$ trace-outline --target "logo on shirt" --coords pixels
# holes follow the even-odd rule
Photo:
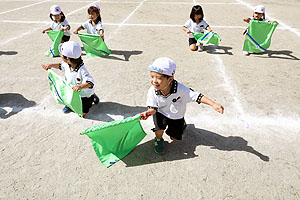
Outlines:
[[[80,82],[80,78],[76,78],[77,81]]]

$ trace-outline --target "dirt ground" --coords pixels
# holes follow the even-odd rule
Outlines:
[[[88,58],[83,55],[85,65],[95,80],[95,90],[100,99],[101,103],[92,107],[86,118],[80,118],[73,113],[67,114],[62,113],[63,106],[56,104],[50,93],[46,71],[42,69],[41,64],[60,62],[61,58],[44,57],[44,53],[51,45],[51,40],[40,32],[50,25],[49,12],[51,5],[58,4],[64,12],[73,30],[87,19],[87,5],[93,1],[60,0],[62,1],[40,0],[21,1],[17,0],[0,0],[0,62],[1,67],[0,80],[0,199],[198,199],[282,199],[295,200],[300,198],[300,42],[299,0],[280,1],[276,0],[265,1],[257,0],[205,0],[201,1],[183,0],[133,0],[123,1],[105,0],[96,2],[100,7],[105,30],[105,40],[112,53],[109,57]],[[147,91],[150,86],[148,67],[155,59],[164,56],[173,59],[177,65],[175,79],[184,84],[204,94],[225,107],[225,114],[221,115],[205,104],[189,103],[185,118],[188,125],[182,141],[173,142],[165,135],[166,153],[161,156],[154,154],[153,147],[152,117],[142,123],[147,135],[137,147],[126,157],[109,168],[105,168],[98,159],[88,137],[78,134],[83,130],[89,127],[107,122],[132,116],[145,110]],[[262,3],[266,8],[267,18],[276,20],[280,23],[273,35],[271,46],[267,52],[246,57],[242,54],[243,34],[247,24],[241,19],[252,16],[253,7]],[[222,39],[220,46],[205,45],[204,52],[191,52],[188,48],[188,39],[181,26],[188,20],[191,8],[195,2],[203,6],[206,21]],[[70,39],[79,42],[78,36],[73,34]]]

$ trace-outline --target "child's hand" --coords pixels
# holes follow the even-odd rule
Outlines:
[[[50,64],[42,64],[41,66],[47,71],[49,69],[51,69]]]
[[[42,33],[44,34],[46,31],[47,30],[43,30]]]
[[[249,23],[250,19],[251,18],[245,18],[242,20],[246,22]]]
[[[62,28],[61,27],[60,31],[64,31],[66,29]]]
[[[223,114],[224,113],[224,109],[222,105],[215,103],[211,106],[215,109],[213,110],[215,110],[220,113]]]
[[[104,40],[104,34],[100,34],[101,39]]]
[[[193,33],[193,32],[189,30],[188,29],[187,34],[189,34]]]
[[[78,34],[78,31],[76,30],[72,33],[77,34]]]
[[[81,86],[79,85],[76,85],[72,86],[72,89],[75,91],[79,91],[81,88]]]
[[[146,120],[150,115],[151,117],[151,113],[147,113],[147,111],[144,112],[140,114],[141,116],[141,120]]]

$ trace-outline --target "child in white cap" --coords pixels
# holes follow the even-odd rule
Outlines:
[[[251,21],[249,20],[255,20],[267,22],[274,22],[279,23],[276,21],[267,20],[265,17],[265,7],[263,5],[259,5],[254,8],[253,16],[251,17],[245,18],[242,20],[248,23]],[[250,55],[249,52],[245,51],[243,51],[243,54],[247,56]],[[244,33],[244,35],[247,31],[247,28]]]
[[[204,15],[202,7],[199,5],[195,5],[194,7],[193,5],[190,15],[190,19],[184,24],[183,29],[188,35],[189,33],[189,46],[191,51],[195,51],[198,49],[198,51],[203,51],[203,45],[204,44],[200,43],[198,48],[197,47],[197,41],[192,34],[193,33],[204,33],[204,31],[205,29],[211,32],[213,31],[204,19]]]
[[[64,31],[64,33],[61,43],[62,41],[62,43],[70,40],[70,34],[71,36],[70,30],[70,26],[64,14],[61,9],[58,5],[52,5],[50,9],[50,19],[53,21],[50,27],[42,31],[42,33],[45,33],[46,31],[53,30],[57,30]]]
[[[65,74],[65,78],[66,82],[71,84],[74,91],[80,91],[80,95],[82,100],[83,118],[87,114],[93,103],[99,103],[99,99],[94,92],[94,81],[92,77],[89,73],[84,65],[83,61],[81,57],[81,48],[79,44],[73,41],[71,41],[60,44],[59,49],[62,59],[62,63],[48,64],[42,64],[42,67],[46,70],[53,68],[61,69]],[[66,105],[63,110],[64,114],[72,111]]]
[[[87,21],[76,29],[74,32],[74,34],[78,34],[78,31],[85,29],[87,29],[87,33],[89,34],[98,35],[104,40],[104,31],[101,18],[100,11],[100,7],[96,4],[94,3],[90,3],[92,4],[89,4],[87,12],[88,12],[88,14],[89,20]]]
[[[164,130],[169,137],[173,140],[181,140],[185,125],[184,115],[185,115],[187,103],[194,101],[198,103],[198,104],[203,103],[210,105],[218,112],[223,114],[225,108],[206,97],[202,94],[191,89],[176,81],[174,78],[176,67],[175,63],[170,59],[166,57],[162,57],[155,60],[148,68],[150,72],[150,81],[152,85],[148,91],[147,100],[147,111],[141,113],[142,119],[145,120],[152,114],[155,126],[152,130],[154,131],[156,136],[154,140],[154,151],[158,154],[164,154],[164,141],[163,136]],[[168,127],[166,131],[165,130]]]

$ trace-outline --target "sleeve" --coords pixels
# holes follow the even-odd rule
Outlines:
[[[207,29],[208,25],[209,26],[207,22],[205,20],[201,20],[203,21],[204,28]]]
[[[148,91],[147,98],[147,107],[156,108],[158,108],[158,105],[155,92],[152,86]]]
[[[51,29],[54,30],[55,24],[55,22],[53,21],[50,26]]]
[[[87,29],[88,23],[89,22],[86,22],[81,25],[82,27],[82,29]]]
[[[104,30],[103,26],[101,22],[100,21],[97,25],[98,30]]]
[[[89,88],[93,88],[94,86],[94,80],[87,70],[85,69],[80,69],[80,74],[82,79],[82,83],[88,83],[92,86]]]
[[[63,71],[64,72],[65,72],[65,68],[68,67],[69,67],[67,63],[63,61],[62,60],[59,64],[59,69]]]
[[[66,20],[64,20],[64,26],[70,26],[69,22]]]
[[[187,98],[187,102],[197,102],[199,104],[201,103],[201,99],[204,95],[198,92],[193,90],[193,89],[186,87],[184,89],[185,94],[188,94],[184,96],[187,96],[188,100]]]
[[[189,29],[191,28],[191,20],[190,19],[184,24],[184,28],[185,27]]]

